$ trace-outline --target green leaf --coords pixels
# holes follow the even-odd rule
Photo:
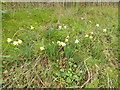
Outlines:
[[[2,56],[3,58],[5,58],[3,57],[8,58],[12,56]]]
[[[70,78],[68,77],[66,80],[66,82],[71,83],[72,82]]]

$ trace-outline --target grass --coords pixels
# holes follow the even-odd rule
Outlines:
[[[67,9],[61,8],[27,8],[23,9],[23,8],[13,11],[8,9],[6,13],[3,14],[2,29],[2,45],[3,71],[3,82],[2,87],[5,88],[25,88],[23,87],[31,88],[44,87],[48,88],[52,87],[57,88],[61,87],[86,88],[118,88],[118,56],[118,12],[117,7],[100,7],[90,6],[83,8],[65,8]],[[17,46],[15,46],[11,43],[19,39],[23,41],[23,42]],[[59,41],[64,42],[67,46],[60,46],[56,43]],[[11,38],[13,41],[9,43],[7,42],[7,38]],[[46,48],[41,52],[40,47]],[[80,43],[75,43],[76,38]],[[65,38],[68,38],[68,42],[65,42]],[[62,26],[63,28],[59,30],[59,26]],[[103,33],[103,29],[106,29],[107,31]],[[34,26],[34,29],[31,29],[30,26]],[[99,24],[99,27],[96,27],[96,24]],[[87,33],[88,37],[84,37]],[[64,25],[67,26],[65,30]],[[90,37],[91,36],[94,38],[90,39]],[[93,32],[93,34],[90,33]]]

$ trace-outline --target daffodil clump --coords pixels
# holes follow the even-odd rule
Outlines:
[[[22,40],[18,39],[18,41],[14,41],[13,44],[15,46],[20,45],[18,44],[22,44]]]
[[[90,32],[90,34],[86,34],[85,37],[88,38],[88,36],[91,40],[93,37],[94,32]]]
[[[14,41],[10,38],[7,38],[7,42],[10,43],[11,43],[11,41],[14,46],[20,45],[18,44],[22,44],[22,40],[18,39],[18,41]],[[13,41],[13,42],[12,42],[12,41]]]
[[[64,46],[62,47],[66,46],[66,43],[59,41],[57,41],[57,44],[60,46]]]
[[[58,29],[62,30],[60,29],[66,29],[67,27],[67,26],[63,24],[63,25],[58,26]]]
[[[63,47],[67,45],[63,42],[59,43],[62,45],[60,46],[64,46]]]

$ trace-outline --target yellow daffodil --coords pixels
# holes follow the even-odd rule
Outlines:
[[[96,27],[99,27],[99,24],[96,24]]]
[[[64,29],[68,28],[66,27],[68,26],[64,26]]]
[[[79,39],[78,41],[76,38],[75,43],[79,43]]]
[[[69,38],[69,36],[65,37],[68,38]]]
[[[13,40],[11,38],[7,38],[7,42],[9,43]]]
[[[60,41],[56,41],[58,42],[56,43],[60,45],[61,42]]]
[[[85,18],[81,17],[81,21],[82,20]]]
[[[18,39],[18,44],[21,44],[22,42],[22,40]]]
[[[90,36],[86,34],[85,37],[86,37]]]
[[[46,49],[44,47],[40,47],[41,52],[42,51]]]
[[[90,36],[89,38],[92,39],[94,37]]]
[[[62,29],[62,26],[59,26],[59,29]]]
[[[90,33],[93,34],[93,32]]]
[[[18,44],[18,41],[14,41],[13,44],[15,46],[19,45]]]
[[[32,29],[34,29],[34,27],[32,26],[29,27]]]
[[[64,47],[65,46],[67,45],[63,42],[61,42],[60,45]]]
[[[106,32],[108,30],[104,29],[103,28],[103,32]]]
[[[66,37],[65,42],[68,42],[68,39]]]

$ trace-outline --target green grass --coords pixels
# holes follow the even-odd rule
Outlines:
[[[3,74],[3,81],[2,88],[21,88],[26,87],[30,88],[43,87],[48,87],[46,88],[52,87],[59,88],[57,87],[90,88],[118,88],[118,66],[117,68],[118,62],[118,25],[118,12],[117,7],[99,7],[90,6],[85,8],[68,8],[66,9],[62,8],[56,9],[58,8],[39,8],[37,9],[33,8],[19,9],[15,11],[8,10],[3,16],[2,27],[2,38]],[[68,35],[69,37],[65,47],[59,46],[56,41],[60,41],[65,42],[65,39]],[[12,42],[17,40],[20,39],[24,42],[15,47]],[[58,29],[58,26],[63,24],[68,27],[65,29]],[[10,43],[7,42],[7,38],[12,38],[13,41]],[[93,37],[92,39],[84,36],[87,34]],[[40,47],[44,47],[46,50],[40,51]],[[79,39],[79,43],[75,43],[75,39]],[[104,27],[108,32],[103,32]],[[36,27],[31,30],[30,26]],[[96,24],[100,25],[97,29]],[[89,34],[93,31],[93,35]],[[85,18],[82,21],[81,17]]]

